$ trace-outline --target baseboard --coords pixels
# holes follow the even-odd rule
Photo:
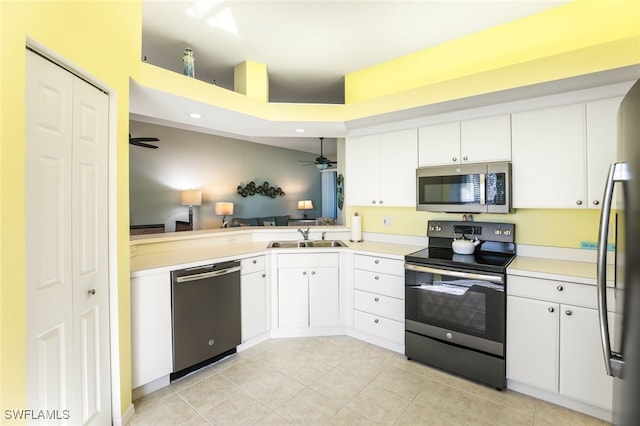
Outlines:
[[[313,337],[341,335],[345,335],[345,327],[339,326],[333,327],[300,328],[290,328],[292,329],[280,328],[271,330],[271,338]]]
[[[140,386],[132,390],[132,400],[135,401],[141,397],[151,393],[167,386],[170,384],[170,377],[171,376],[167,375],[153,381]]]
[[[540,389],[508,379],[507,382],[507,388],[514,391],[521,393],[576,411],[595,417],[610,423],[612,422],[612,412],[608,410],[568,398],[562,396],[558,394]]]
[[[129,424],[133,418],[133,417],[135,413],[134,405],[130,404],[125,411],[121,417],[114,417],[112,420],[112,425],[115,426],[125,426]]]

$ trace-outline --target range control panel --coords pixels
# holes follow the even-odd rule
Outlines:
[[[449,221],[428,221],[427,228],[427,237],[450,238],[462,238],[463,235],[470,240],[476,237],[483,241],[493,241],[511,243],[515,242],[515,224],[507,223],[475,222]]]

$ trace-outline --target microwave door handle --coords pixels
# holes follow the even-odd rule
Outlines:
[[[612,358],[611,344],[609,332],[608,313],[606,293],[607,259],[607,250],[608,232],[614,186],[616,182],[626,182],[629,178],[629,171],[626,163],[613,163],[610,167],[604,192],[599,227],[597,258],[597,296],[599,320],[600,333],[606,372],[609,376],[616,377],[620,377],[623,361]]]
[[[486,203],[486,174],[481,172],[480,177],[480,205],[485,205]]]

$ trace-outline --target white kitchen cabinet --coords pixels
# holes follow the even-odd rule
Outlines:
[[[512,115],[513,135],[512,143],[513,205],[518,208],[600,208],[608,167],[616,159],[617,111],[621,98],[606,99],[518,113]]]
[[[265,267],[265,256],[256,256],[241,260],[241,327],[242,341],[244,342],[251,338],[267,331],[267,287]]]
[[[585,153],[585,105],[581,103],[512,114],[512,157],[513,207],[518,208],[569,208],[582,207],[586,202],[585,180],[586,176]]]
[[[510,115],[505,114],[497,116],[487,117],[463,121],[423,127],[419,128],[419,167],[471,163],[505,161],[511,161],[511,126]]]
[[[616,161],[617,153],[617,114],[622,98],[617,97],[586,102],[586,130],[587,152],[587,181],[588,187],[587,192],[588,208],[599,208],[602,198],[610,164]],[[617,205],[617,197],[614,197],[613,206]]]
[[[340,319],[339,272],[339,253],[305,253],[303,254],[282,254],[278,256],[278,316],[279,328],[331,327],[339,325]]]
[[[404,261],[378,256],[372,256],[356,254],[354,258],[354,328],[365,333],[400,345],[404,344]]]
[[[417,166],[417,135],[416,128],[377,135],[349,138],[346,144],[346,165],[348,184],[346,188],[346,197],[348,205],[377,206],[415,206],[415,170]]]
[[[508,283],[507,314],[507,379],[538,388],[607,410],[611,410],[612,380],[605,372],[600,343],[596,303],[596,287],[589,285],[516,276],[510,276]]]
[[[173,367],[172,352],[171,291],[170,272],[163,272],[131,277],[131,358],[132,388],[134,389],[170,374]]]

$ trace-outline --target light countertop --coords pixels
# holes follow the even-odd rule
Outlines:
[[[532,257],[517,256],[508,267],[508,274],[538,278],[574,282],[593,285],[596,285],[597,269],[596,264],[592,262],[585,262],[555,259]],[[609,285],[613,285],[614,275],[614,265],[608,265],[607,272],[607,280]]]

